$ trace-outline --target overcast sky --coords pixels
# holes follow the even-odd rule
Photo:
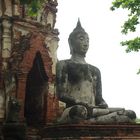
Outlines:
[[[58,0],[58,10],[57,17],[56,28],[58,28],[60,33],[59,38],[60,38],[58,51],[57,52],[57,56],[59,60],[65,59],[69,59],[70,55],[68,43],[68,37],[71,32],[75,27],[79,16],[83,28],[84,28],[89,35],[90,40],[90,44],[88,52],[86,56],[86,61],[91,64],[99,68],[101,72],[102,80],[102,91],[103,97],[106,101],[110,107],[125,107],[126,109],[130,109],[134,110],[140,119],[140,97],[139,99],[140,91],[140,75],[136,74],[140,66],[140,52],[125,53],[125,47],[120,46],[120,41],[128,39],[135,37],[139,35],[138,33],[132,33],[127,36],[121,34],[121,27],[123,23],[127,18],[127,11],[122,10],[110,11],[111,4],[112,0]],[[140,29],[137,31],[140,33]]]

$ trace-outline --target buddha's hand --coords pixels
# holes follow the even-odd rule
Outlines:
[[[106,102],[102,101],[104,102],[102,102],[99,104],[98,105],[99,108],[108,108],[108,104],[107,106]]]
[[[89,108],[89,105],[86,103],[79,101],[81,100],[76,99],[75,102],[76,105],[82,105],[86,107],[87,108]]]

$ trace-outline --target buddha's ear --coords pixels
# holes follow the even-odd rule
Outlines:
[[[70,54],[73,54],[73,48],[71,43],[71,39],[69,37],[68,41],[70,49]]]

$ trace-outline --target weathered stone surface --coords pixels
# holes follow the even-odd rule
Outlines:
[[[52,65],[52,72],[55,76],[56,72],[56,67],[57,59],[57,55],[58,41],[59,41],[57,37],[55,35],[53,38],[50,36],[46,37],[45,40],[46,46],[49,50],[49,55],[51,56],[53,64]]]
[[[20,16],[20,2],[17,0],[15,0],[13,4],[13,8],[14,6],[13,11],[13,15],[16,16]]]
[[[4,15],[11,17],[12,15],[12,1],[10,0],[4,0],[4,6],[3,4],[4,8],[5,6]]]
[[[10,98],[8,102],[8,107],[6,117],[6,123],[18,123],[19,121],[19,117],[20,105],[17,99],[13,98]]]
[[[2,53],[2,21],[0,17],[0,54]],[[0,90],[2,87],[2,78],[3,80],[2,75],[2,56],[0,55]]]
[[[0,90],[0,122],[4,120],[5,111],[4,98],[4,91]]]
[[[43,140],[64,140],[68,139],[77,140],[139,140],[140,138],[140,125],[126,125],[128,124],[120,125],[107,125],[85,124],[81,124],[77,125],[73,124],[68,124],[70,125],[57,125],[49,126],[45,128],[44,129],[41,134],[42,134],[42,136]]]
[[[63,125],[50,125],[46,127],[28,127],[26,135],[27,136],[27,140],[140,140],[140,125],[133,124],[131,125],[126,124],[120,125],[112,125],[114,124],[108,125],[100,125],[84,123],[85,124],[78,124],[80,125],[75,124]],[[24,126],[26,125],[20,125],[18,126],[22,126],[21,128],[20,130],[25,130],[25,127],[23,127]],[[0,135],[1,133],[1,127],[0,129]],[[19,134],[19,131],[16,132]],[[12,130],[10,134],[13,132]],[[15,127],[14,125],[13,129]],[[10,126],[9,124],[8,126]],[[11,126],[12,128],[12,125]],[[9,136],[9,133],[8,134]]]
[[[3,70],[7,70],[8,68],[8,62],[7,62],[10,56],[11,52],[11,46],[12,46],[11,42],[12,44],[11,39],[11,32],[12,34],[11,28],[12,24],[11,23],[11,19],[7,17],[3,19],[2,24],[3,29],[2,38],[2,57],[3,61],[2,64],[2,68]]]
[[[3,12],[2,11],[2,0],[0,0],[0,17],[1,17]]]

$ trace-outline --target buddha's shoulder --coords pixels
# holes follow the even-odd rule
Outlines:
[[[70,59],[65,59],[67,60],[59,60],[57,61],[57,65],[65,65],[71,61]]]
[[[90,71],[91,71],[95,73],[100,73],[100,69],[97,67],[93,65],[89,64],[88,63]]]
[[[61,60],[57,61],[57,66],[56,64],[57,68],[62,68],[67,67],[67,64],[70,63],[70,59],[65,59],[67,60]]]
[[[93,65],[86,63],[88,64],[82,64],[73,62],[71,59],[67,59],[65,60],[61,60],[57,62],[57,67],[60,68],[64,68],[68,66],[69,65],[75,65],[75,64],[79,66],[80,65],[87,65],[89,68],[91,72],[99,74],[97,73],[101,73],[100,72],[99,68]]]

